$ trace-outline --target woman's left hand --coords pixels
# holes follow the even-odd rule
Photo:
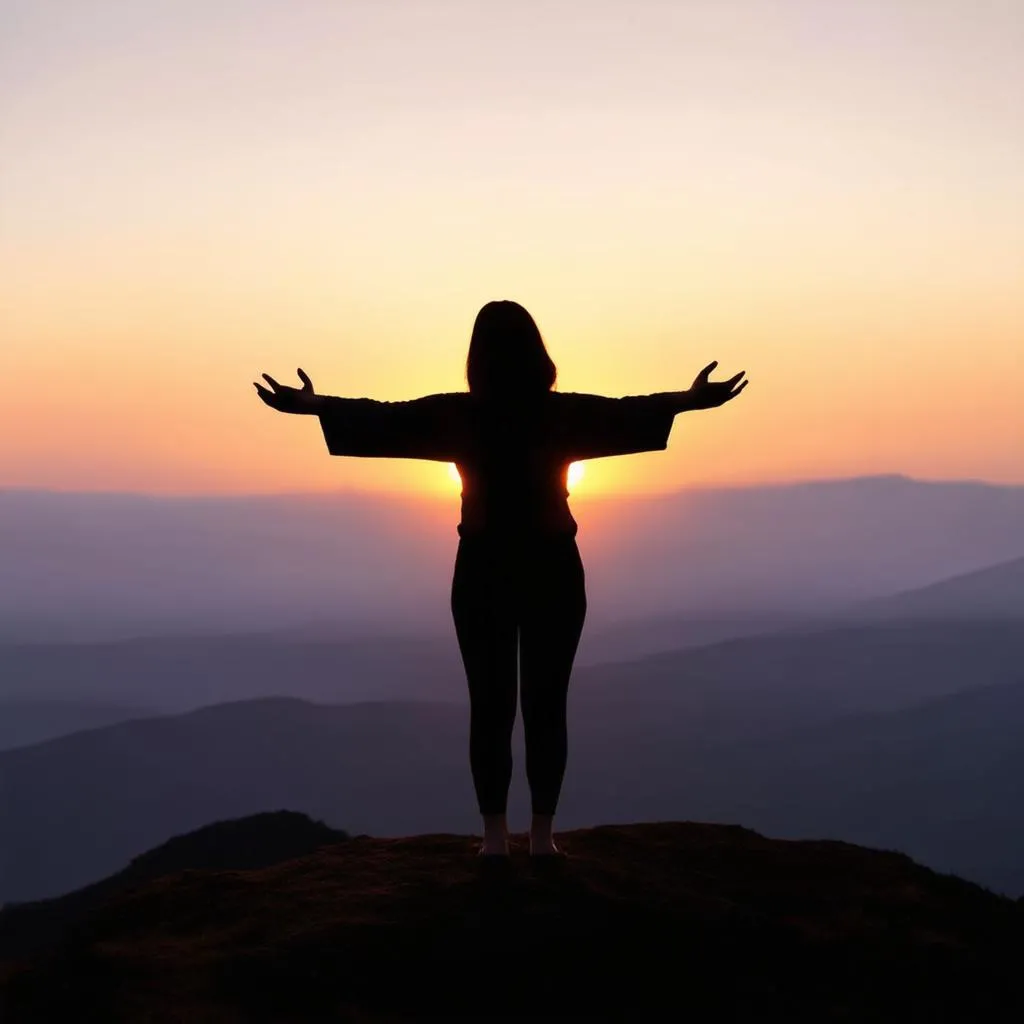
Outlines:
[[[708,409],[718,407],[737,397],[748,384],[744,370],[723,382],[712,382],[709,376],[718,365],[717,359],[706,366],[697,376],[688,392],[692,401],[691,409]]]

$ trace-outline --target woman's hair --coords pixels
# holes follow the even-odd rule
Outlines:
[[[466,374],[470,392],[486,398],[510,398],[529,397],[552,390],[557,374],[555,365],[548,354],[537,325],[527,310],[516,302],[504,300],[489,302],[479,311],[474,324],[467,359]]]

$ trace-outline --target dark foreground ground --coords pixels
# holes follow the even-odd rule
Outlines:
[[[0,913],[0,1020],[7,1024],[25,1021],[234,1022],[473,1020],[615,1020],[1016,1021],[1024,1019],[1024,907],[955,878],[937,875],[904,857],[834,842],[778,842],[737,827],[668,823],[597,828],[564,834],[565,870],[536,872],[519,845],[509,874],[482,872],[470,837],[439,835],[390,840],[323,834],[330,846],[262,868],[251,828],[237,862],[248,870],[222,870],[231,858],[198,857],[205,870],[176,870],[189,859],[180,839],[162,877],[157,856],[113,885]]]

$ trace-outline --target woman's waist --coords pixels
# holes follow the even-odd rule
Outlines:
[[[499,529],[471,530],[460,524],[458,529],[460,537],[456,562],[457,566],[472,567],[471,572],[482,571],[489,575],[496,573],[507,579],[534,579],[554,574],[559,577],[568,567],[574,572],[580,569],[581,560],[575,534],[575,523],[571,530],[547,531],[521,529],[508,531]]]
[[[575,536],[577,525],[565,500],[520,498],[516,500],[484,500],[468,496],[463,496],[459,532],[463,536],[471,535],[505,537],[523,535],[534,536],[538,535]]]

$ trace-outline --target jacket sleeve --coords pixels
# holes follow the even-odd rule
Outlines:
[[[674,410],[658,395],[615,398],[593,395],[567,393],[560,396],[562,400],[556,408],[558,421],[557,432],[560,436],[567,456],[574,461],[666,449],[674,420]]]
[[[456,461],[461,448],[458,395],[438,394],[407,401],[385,402],[362,398],[357,399],[330,397],[326,399],[327,407],[318,417],[330,455]]]

